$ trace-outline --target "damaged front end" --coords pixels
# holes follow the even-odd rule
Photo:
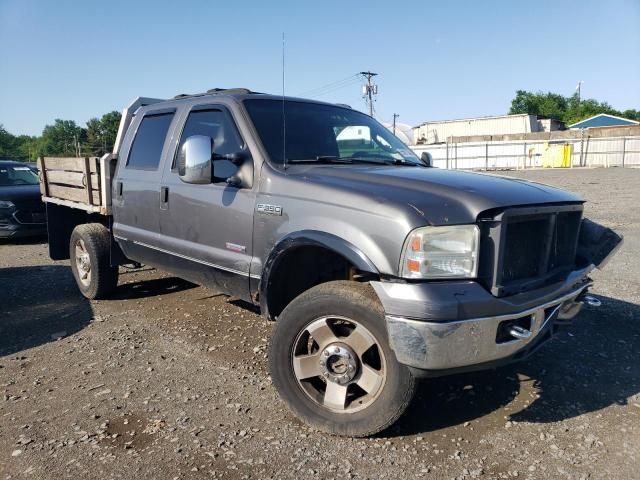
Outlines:
[[[603,226],[585,218],[582,221],[578,239],[577,260],[593,265],[599,269],[602,269],[621,247],[623,243],[623,237],[611,229]]]
[[[588,275],[595,268],[602,268],[622,245],[623,238],[612,230],[582,217],[582,204],[568,206],[514,208],[485,219],[481,271],[477,279],[421,282],[371,282],[384,307],[390,343],[398,360],[416,370],[416,374],[434,376],[493,367],[525,358],[553,336],[558,327],[571,321],[585,304],[598,307],[600,301],[587,293],[593,282]]]
[[[600,269],[604,268],[612,257],[616,254],[623,244],[623,237],[611,229],[585,218],[582,220],[578,239],[576,257],[576,264],[586,265],[591,269],[596,268]],[[583,305],[585,304],[595,308],[600,307],[602,303],[598,298],[587,294],[587,289],[583,294],[574,301],[563,305],[559,312],[557,317],[560,322],[567,322],[573,319],[580,311]]]

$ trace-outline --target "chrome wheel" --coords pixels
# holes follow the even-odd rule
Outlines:
[[[78,278],[81,283],[86,286],[90,285],[91,281],[91,266],[90,257],[88,252],[82,239],[78,239],[75,244],[75,255],[76,269],[78,274]]]
[[[386,379],[386,361],[382,349],[373,335],[366,327],[354,320],[344,317],[333,316],[319,318],[313,321],[299,333],[294,343],[292,359],[292,367],[299,386],[315,403],[334,412],[350,413],[365,408],[375,401],[382,390]]]

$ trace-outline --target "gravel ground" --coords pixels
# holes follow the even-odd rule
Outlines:
[[[505,173],[563,187],[581,194],[588,200],[586,215],[625,234],[625,246],[603,272],[595,272],[596,292],[604,301],[603,308],[583,311],[577,322],[525,363],[496,370],[423,381],[410,411],[391,430],[371,439],[334,438],[311,430],[297,421],[278,399],[266,370],[265,348],[272,326],[246,305],[149,268],[123,272],[115,299],[87,302],[77,291],[67,262],[52,262],[42,241],[0,243],[0,478],[252,478],[472,478],[579,479],[640,478],[640,276],[637,259],[640,248],[640,169],[588,170],[511,172]]]

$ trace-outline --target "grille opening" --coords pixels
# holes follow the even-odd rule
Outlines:
[[[582,218],[582,205],[569,205],[565,206],[523,208],[506,211],[503,215],[495,237],[499,239],[495,255],[497,259],[493,272],[492,293],[497,296],[505,296],[519,293],[560,281],[575,267],[578,236]]]
[[[507,233],[506,242],[503,260],[502,281],[506,283],[517,280],[535,277],[540,273],[540,271],[548,227],[548,218],[542,218],[537,220],[521,220],[509,223]]]
[[[496,343],[499,344],[510,342],[516,340],[518,340],[509,333],[509,332],[513,326],[518,326],[527,330],[531,330],[532,322],[532,315],[526,316],[515,319],[507,320],[499,323],[496,334]]]
[[[552,270],[562,267],[572,267],[575,263],[577,244],[581,220],[581,212],[560,212],[557,216],[553,239],[552,240],[548,270]]]

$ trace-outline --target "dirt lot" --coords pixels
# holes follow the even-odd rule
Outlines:
[[[40,242],[0,243],[0,478],[253,478],[514,478],[623,479],[640,478],[640,277],[638,259],[640,248],[640,169],[511,172],[510,174],[575,190],[587,199],[586,215],[625,234],[625,247],[603,272],[595,272],[596,292],[605,302],[599,310],[585,310],[577,322],[527,362],[497,370],[422,382],[417,399],[405,416],[392,430],[372,439],[335,438],[312,431],[294,419],[278,399],[266,371],[265,349],[272,326],[243,304],[151,269],[123,272],[116,299],[88,303],[77,291],[67,263],[48,260],[46,245]]]

